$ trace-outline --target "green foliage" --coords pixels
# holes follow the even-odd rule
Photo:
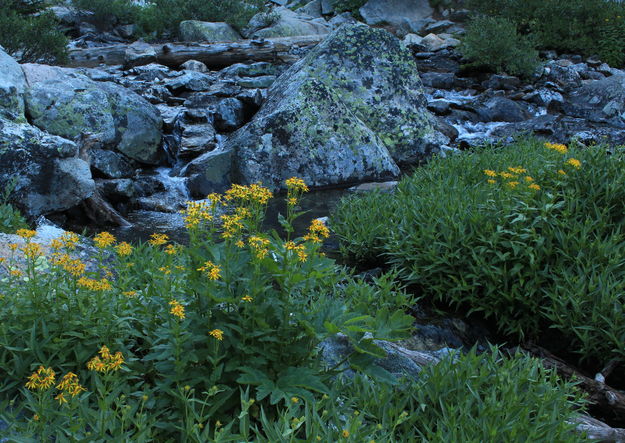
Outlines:
[[[460,50],[464,57],[471,61],[470,66],[486,68],[500,73],[505,72],[512,75],[527,77],[531,76],[539,64],[538,54],[531,39],[518,34],[513,23],[506,19],[502,18],[483,16],[479,16],[472,19],[465,34],[462,39]]]
[[[402,311],[407,297],[394,286],[392,275],[379,278],[372,286],[357,280],[319,252],[320,240],[328,235],[326,227],[315,221],[305,237],[282,240],[277,235],[260,232],[268,191],[255,185],[234,188],[224,201],[223,229],[219,232],[214,215],[221,196],[212,196],[211,204],[191,204],[186,215],[191,240],[188,247],[169,244],[166,236],[155,236],[150,243],[139,245],[117,244],[109,233],[93,237],[99,252],[86,264],[73,256],[77,239],[69,235],[51,245],[56,254],[46,257],[27,231],[21,233],[27,243],[1,264],[10,276],[0,281],[0,294],[11,294],[11,303],[0,303],[0,395],[3,400],[16,399],[28,420],[21,432],[38,440],[83,438],[88,430],[96,440],[112,436],[126,440],[184,440],[192,438],[198,423],[230,422],[242,414],[239,393],[254,395],[256,419],[260,408],[271,418],[294,397],[309,402],[331,392],[330,383],[343,369],[327,367],[318,356],[318,343],[341,332],[355,349],[346,359],[346,364],[369,376],[391,378],[374,360],[384,354],[373,340],[398,340],[408,336],[413,319]],[[25,380],[42,364],[59,374],[76,373],[88,392],[71,398],[67,392],[68,405],[58,405],[53,399],[62,391],[55,387],[24,389]],[[100,373],[93,359],[97,352],[104,361],[109,351],[123,355],[124,365]],[[292,203],[282,220],[287,232],[300,214]],[[289,201],[297,200],[301,194],[290,191]],[[220,235],[225,241],[214,241]]]
[[[42,2],[18,0],[0,0],[0,45],[11,55],[15,57],[22,63],[43,61],[48,62],[63,62],[67,56],[66,48],[67,44],[67,39],[61,30],[55,16],[50,11],[40,11],[46,5]]]
[[[26,221],[17,209],[14,208],[9,202],[9,198],[15,187],[15,182],[11,182],[0,194],[0,232],[5,233],[13,233],[20,229],[28,227]]]
[[[334,9],[336,13],[340,13],[348,11],[357,14],[360,7],[362,7],[368,0],[336,0],[334,3]]]
[[[187,20],[196,20],[214,22],[226,22],[239,29],[243,28],[256,13],[264,11],[264,0],[235,0],[226,2],[219,0],[155,0],[145,7],[136,6],[129,0],[72,0],[73,4],[80,10],[93,12],[95,16],[93,21],[103,27],[108,27],[120,24],[133,23],[138,25],[140,34],[154,37],[177,36],[180,22]]]
[[[567,349],[603,361],[624,356],[625,324],[623,310],[625,287],[625,269],[622,258],[625,251],[623,200],[625,196],[625,159],[621,152],[609,157],[601,147],[583,148],[571,146],[566,153],[561,145],[544,145],[538,140],[525,140],[509,147],[493,147],[445,159],[436,159],[402,182],[393,196],[377,193],[343,201],[333,218],[332,225],[341,240],[344,253],[358,260],[383,261],[395,268],[405,282],[416,286],[423,296],[456,306],[461,306],[494,319],[501,331],[519,337],[542,334],[554,328],[570,343]]]
[[[468,6],[480,14],[499,17],[510,20],[520,33],[532,35],[539,47],[547,49],[555,49],[559,51],[581,53],[588,56],[599,55],[603,61],[613,65],[621,65],[625,60],[625,42],[623,38],[625,27],[625,5],[617,1],[605,0],[570,0],[565,2],[558,0],[469,0]]]

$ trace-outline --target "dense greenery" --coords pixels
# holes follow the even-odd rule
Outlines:
[[[34,0],[0,0],[0,45],[11,55],[16,57],[21,63],[42,61],[47,62],[59,62],[65,60],[67,39],[59,26],[55,16],[52,12],[42,10],[46,7],[46,2]]]
[[[428,298],[467,308],[495,319],[501,331],[517,336],[535,336],[553,328],[565,337],[570,349],[600,362],[624,355],[625,321],[623,314],[625,287],[625,236],[625,215],[622,202],[625,197],[625,157],[619,152],[609,157],[603,147],[586,148],[546,144],[536,140],[525,140],[508,147],[493,147],[445,159],[436,159],[402,182],[393,197],[378,193],[344,200],[331,223],[341,240],[344,253],[359,261],[383,261],[396,268],[404,281],[415,286]]]
[[[9,202],[10,197],[15,187],[15,182],[11,182],[0,194],[0,233],[13,233],[20,229],[28,227],[26,221],[19,211],[14,208]]]
[[[226,22],[239,29],[244,28],[255,13],[264,11],[264,0],[234,0],[226,2],[219,0],[154,0],[147,6],[143,7],[133,4],[131,0],[72,0],[73,4],[81,11],[91,11],[95,16],[93,21],[103,27],[108,27],[119,24],[127,24],[132,23],[137,25],[139,33],[147,36],[160,37],[177,37],[180,22],[187,20],[197,20],[215,22]]]
[[[505,72],[511,75],[529,77],[534,73],[539,63],[538,51],[534,48],[534,44],[530,38],[518,34],[514,25],[508,19],[495,17],[481,16],[471,21],[463,38],[460,50],[464,57],[472,61],[469,65],[479,68],[484,68],[501,73]]]
[[[449,356],[436,366],[424,370],[420,379],[400,383],[374,362],[385,355],[373,339],[397,340],[407,336],[413,319],[404,313],[408,296],[395,286],[391,273],[367,284],[353,277],[319,252],[320,243],[328,234],[326,226],[315,220],[305,237],[283,239],[259,231],[270,192],[260,186],[234,187],[224,197],[212,194],[206,202],[190,203],[185,215],[191,241],[187,247],[170,243],[165,235],[155,234],[147,245],[118,244],[113,236],[104,232],[93,238],[97,253],[86,263],[74,255],[80,239],[72,233],[52,242],[50,253],[33,241],[34,231],[18,230],[22,243],[10,248],[15,252],[1,263],[6,277],[0,281],[0,294],[11,294],[10,302],[0,304],[0,414],[11,426],[8,432],[22,439],[160,441],[300,441],[404,441],[417,434],[434,441],[461,439],[486,440],[492,437],[580,441],[567,422],[582,404],[571,385],[563,383],[534,360],[519,356],[504,357],[495,348],[483,355]],[[331,367],[319,357],[318,343],[341,332],[353,346],[343,362]],[[280,219],[290,238],[299,198],[306,188],[300,180],[290,179],[286,217]],[[214,216],[217,205],[227,205],[231,210],[221,217],[222,227],[218,233]],[[356,371],[355,379],[340,376],[345,367]]]
[[[580,53],[587,56],[597,55],[604,61],[614,66],[623,65],[625,60],[625,4],[616,1],[607,0],[468,0],[468,6],[479,14],[508,19],[521,34],[532,36],[540,48],[572,53]]]

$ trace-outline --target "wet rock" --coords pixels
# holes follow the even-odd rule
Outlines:
[[[433,117],[426,108],[426,100],[410,53],[389,33],[364,26],[345,25],[331,35],[278,79],[269,92],[267,100],[251,122],[235,133],[226,143],[237,151],[237,178],[246,183],[262,182],[273,188],[283,187],[285,179],[294,175],[301,177],[311,186],[323,186],[367,180],[382,180],[394,177],[399,171],[395,162],[414,163],[423,160],[438,149],[444,137],[433,129]]]
[[[110,82],[95,82],[83,75],[60,68],[56,68],[56,75],[41,81],[29,81],[29,88],[26,95],[26,113],[34,125],[52,134],[72,139],[86,133],[98,134],[102,139],[106,147],[113,148],[133,159],[146,164],[157,164],[160,160],[161,153],[160,149],[162,120],[156,108],[134,92]],[[33,72],[37,70],[39,65],[29,65],[30,78],[36,78]],[[44,71],[48,72],[48,67],[43,67]]]
[[[205,22],[193,20],[188,20],[180,23],[179,30],[181,36],[184,41],[197,41],[214,42],[237,41],[242,39],[241,35],[233,28],[229,24],[221,22]]]
[[[204,198],[209,194],[215,192],[219,193],[224,191],[229,188],[232,182],[231,177],[234,153],[232,149],[218,149],[206,153],[197,158],[184,167],[180,173],[181,176],[188,177],[188,187],[191,194],[194,198]]]
[[[519,87],[521,83],[520,78],[513,76],[496,74],[491,76],[487,81],[483,82],[483,86],[488,89],[501,90],[513,90]]]
[[[523,100],[525,100],[540,106],[546,107],[550,106],[552,102],[560,103],[560,104],[564,102],[564,99],[561,93],[552,90],[547,88],[539,88],[523,96]]]
[[[24,96],[27,84],[23,71],[17,61],[11,57],[0,48],[0,117],[3,118],[16,121],[25,121],[24,116]]]
[[[542,80],[555,83],[567,91],[581,86],[581,78],[578,72],[570,66],[564,66],[556,61],[552,61],[547,63],[543,70]]]
[[[134,174],[134,169],[126,159],[120,154],[110,150],[92,149],[89,154],[91,167],[102,177],[113,179],[118,179],[132,177]]]
[[[519,122],[528,119],[530,115],[527,110],[523,108],[520,104],[512,100],[502,97],[494,97],[485,102],[484,106],[478,109],[477,112],[482,121],[488,122],[492,121],[499,122]]]
[[[134,197],[136,192],[133,180],[129,179],[96,179],[96,186],[99,192],[107,201],[115,203],[121,201],[130,199]]]
[[[405,34],[410,32],[419,33],[422,27],[429,22],[433,12],[428,0],[368,0],[358,11],[368,25],[389,25],[401,31]]]
[[[449,102],[444,100],[434,100],[428,103],[427,108],[431,111],[437,115],[441,115],[442,116],[450,114],[451,111]]]
[[[456,80],[456,76],[452,73],[427,72],[421,75],[421,79],[424,86],[426,86],[438,89],[452,89],[454,85]]]
[[[187,110],[183,116],[177,120],[174,131],[174,136],[176,140],[176,144],[169,147],[177,158],[183,158],[187,159],[194,158],[206,152],[214,149],[217,146],[216,133],[212,123],[208,117],[208,111],[203,111],[196,113],[191,110]]]
[[[0,188],[5,188],[11,181],[16,180],[16,187],[11,196],[12,203],[30,218],[51,212],[69,209],[92,195],[95,187],[88,164],[77,157],[79,148],[72,142],[57,136],[50,135],[32,126],[0,119]]]
[[[231,132],[241,127],[245,121],[245,108],[242,102],[236,98],[227,98],[220,101],[216,106],[214,112],[214,119],[216,130],[224,132]]]

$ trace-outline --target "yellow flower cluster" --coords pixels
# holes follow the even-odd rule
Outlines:
[[[185,307],[178,302],[179,301],[173,300],[169,302],[170,307],[171,305],[170,313],[176,317],[180,319],[184,319],[185,317]]]
[[[202,268],[198,268],[198,271],[206,273],[209,280],[214,280],[212,281],[219,279],[220,275],[221,268],[217,265],[210,261],[207,261]]]
[[[32,242],[27,242],[21,249],[23,253],[26,258],[31,260],[35,260],[43,254],[42,248],[40,244]]]
[[[118,370],[124,362],[124,358],[121,352],[116,352],[114,355],[110,353],[110,351],[107,346],[102,346],[97,356],[93,357],[87,364],[87,369],[94,371],[106,373]]]
[[[248,240],[248,244],[253,251],[257,259],[262,259],[266,257],[269,251],[269,247],[270,243],[269,239],[263,237],[255,236],[251,236]]]
[[[111,234],[107,232],[101,232],[95,236],[93,240],[97,248],[103,249],[112,245],[116,242],[116,238]]]
[[[60,403],[67,402],[62,394],[67,393],[73,398],[83,392],[87,389],[80,385],[79,380],[77,375],[69,371],[62,379],[56,387],[59,390],[64,391],[56,398]],[[61,396],[61,399],[57,398]]]
[[[574,158],[571,158],[567,160],[566,163],[567,164],[575,168],[576,169],[580,169],[581,167],[581,162],[578,160]]]
[[[222,226],[223,231],[221,236],[226,239],[233,238],[237,233],[241,232],[244,228],[244,224],[242,223],[243,217],[239,214],[234,214],[230,215],[225,215],[221,216]]]
[[[60,238],[54,239],[50,242],[51,249],[58,251],[58,250],[65,249],[71,251],[75,249],[79,242],[80,238],[77,234],[70,232],[65,232]]]
[[[242,297],[241,300],[247,302],[252,302],[253,300],[252,296],[246,295]]]
[[[253,184],[248,186],[235,184],[226,192],[225,197],[226,201],[238,200],[240,202],[247,202],[265,205],[273,195],[271,191],[259,184]]]
[[[220,341],[224,340],[223,339],[223,331],[220,329],[214,329],[210,331],[209,334],[210,335],[216,339]]]
[[[569,151],[568,150],[567,146],[563,144],[555,144],[547,142],[544,146],[548,149],[553,150],[561,154],[565,154]]]
[[[132,254],[133,248],[130,244],[126,242],[121,242],[123,243],[118,244],[115,248],[119,256],[128,256]]]
[[[213,220],[212,210],[208,203],[204,201],[189,201],[185,210],[180,211],[184,216],[184,223],[187,228],[193,228],[199,225],[204,222],[209,222]]]
[[[150,244],[154,246],[158,246],[166,244],[169,240],[169,237],[165,234],[159,233],[155,233],[151,235],[151,239],[149,241]]]
[[[308,192],[309,190],[307,186],[303,180],[297,177],[293,177],[286,180],[286,185],[289,190],[292,190],[300,192]]]
[[[527,171],[525,168],[519,167],[508,167],[507,169],[511,172],[516,175],[527,173]]]
[[[46,390],[53,386],[55,382],[55,378],[56,374],[52,368],[45,368],[44,366],[40,366],[37,371],[36,371],[28,377],[28,380],[25,385],[29,390]]]
[[[77,285],[86,289],[94,291],[107,291],[112,289],[110,282],[106,279],[97,280],[86,277],[82,277],[77,280]]]
[[[52,263],[60,267],[65,271],[75,277],[79,277],[85,273],[86,269],[86,265],[82,261],[78,259],[73,259],[69,254],[54,253],[52,257]]]
[[[492,185],[497,183],[496,177],[501,177],[508,181],[504,184],[511,189],[516,189],[520,184],[520,175],[528,173],[527,169],[520,166],[508,167],[506,171],[499,172],[489,169],[483,170],[483,173],[488,177],[487,182]],[[534,183],[534,180],[531,176],[527,175],[522,178],[527,184],[527,188],[533,190],[540,190],[540,186]]]
[[[304,245],[298,245],[292,241],[289,241],[284,244],[284,246],[287,251],[291,251],[295,252],[298,256],[299,261],[304,262],[307,260],[307,256]]]
[[[312,220],[312,222],[308,230],[308,235],[304,236],[304,240],[311,241],[314,243],[321,243],[322,239],[328,238],[330,235],[329,229],[327,227],[324,222],[318,219]]]
[[[17,229],[16,234],[24,239],[30,239],[35,236],[36,236],[37,232],[33,230],[25,229]]]
[[[172,244],[170,244],[165,248],[164,252],[169,255],[175,255],[179,253],[180,247]]]

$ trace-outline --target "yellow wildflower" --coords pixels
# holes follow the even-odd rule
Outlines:
[[[316,219],[312,221],[312,222],[308,230],[308,235],[304,236],[304,240],[311,241],[315,243],[320,243],[322,238],[328,238],[330,235],[329,229],[327,227],[321,219]]]
[[[507,179],[514,178],[515,176],[515,175],[508,172],[503,172],[499,173],[500,176]]]
[[[226,239],[232,238],[236,234],[244,229],[241,216],[237,214],[231,215],[222,215],[221,217],[223,230],[222,237]]]
[[[62,241],[64,247],[68,250],[74,250],[78,244],[80,240],[80,236],[76,234],[71,232],[65,232],[61,237],[61,243]]]
[[[57,396],[53,398],[58,401],[60,405],[68,403],[68,400],[64,397],[64,393],[62,391],[61,393],[57,395]]]
[[[295,397],[291,397],[291,402],[295,404],[299,402],[299,398]]]
[[[210,330],[209,335],[220,341],[224,340],[223,339],[223,331],[219,329],[215,329],[211,331]]]
[[[211,207],[204,201],[189,201],[185,210],[179,211],[185,216],[184,218],[185,226],[188,228],[194,228],[204,222],[208,222],[213,220],[212,212],[215,206]]]
[[[179,301],[173,300],[168,303],[171,306],[170,313],[180,319],[184,319],[185,317],[185,307],[178,302]]]
[[[110,351],[107,346],[103,346],[100,350],[98,355],[92,358],[87,364],[87,368],[94,371],[106,373],[118,370],[124,362],[124,358],[121,352],[116,352],[114,355],[110,353]]]
[[[27,259],[35,260],[36,259],[43,254],[43,252],[41,247],[42,246],[37,243],[28,242],[25,246],[24,245],[21,249],[24,255]]]
[[[483,171],[485,175],[489,176],[490,177],[495,177],[497,176],[497,172],[493,170],[492,170],[487,169]]]
[[[158,246],[166,244],[169,240],[168,236],[165,234],[159,233],[155,233],[151,235],[151,240],[149,240],[149,243],[154,246]]]
[[[216,265],[210,261],[207,261],[202,268],[198,268],[198,271],[206,273],[209,280],[213,280],[214,281],[219,279],[221,270],[220,266]]]
[[[33,230],[25,229],[18,229],[16,233],[19,236],[25,239],[29,239],[35,236],[36,236],[37,232]]]
[[[72,257],[67,254],[54,253],[52,257],[52,263],[60,267],[65,271],[75,277],[78,277],[84,274],[86,270],[86,265],[78,259],[72,259]]]
[[[490,184],[495,184],[496,182],[496,180],[490,179],[489,179],[486,181]]]
[[[23,272],[21,270],[17,269],[13,269],[8,273],[13,277],[19,277],[23,275]]]
[[[241,300],[247,302],[252,302],[253,300],[254,299],[250,296],[248,295],[244,295],[246,296],[243,296]]]
[[[564,170],[560,169],[558,170],[558,174],[563,175],[567,175],[567,174]]]
[[[171,244],[170,244],[165,248],[164,252],[169,255],[174,255],[178,254],[179,250],[179,247],[175,245]]]
[[[82,277],[77,280],[77,285],[83,288],[94,291],[107,291],[112,289],[110,282],[106,279],[97,280],[86,277]]]
[[[567,146],[563,144],[556,144],[548,143],[549,142],[545,143],[545,147],[548,149],[553,150],[561,154],[565,154],[569,151],[568,150]]]
[[[296,206],[298,203],[298,199],[295,197],[289,197],[287,200],[287,204],[290,206]]]
[[[101,232],[95,236],[93,240],[97,248],[103,249],[114,244],[116,240],[116,238],[111,234],[107,232]]]
[[[234,184],[226,193],[225,196],[225,200],[229,202],[235,200],[236,200],[240,203],[251,203],[265,205],[273,195],[270,190],[264,187],[260,184],[254,184],[246,186]]]
[[[14,252],[15,251],[18,249],[19,245],[15,243],[10,243],[8,246],[10,250]]]
[[[268,247],[271,242],[266,238],[258,236],[252,236],[248,239],[248,243],[253,251],[257,259],[261,260],[267,255],[269,251]]]
[[[533,190],[540,190],[541,188],[538,184],[534,183],[533,183],[528,186],[528,188],[529,188]]]
[[[581,167],[581,162],[578,160],[574,158],[571,158],[566,161],[566,164],[570,165],[577,169],[580,169]]]
[[[122,293],[125,296],[131,298],[136,296],[137,295],[137,291],[126,291]]]
[[[343,430],[342,433],[342,437],[347,438],[350,436],[350,432],[347,430]]]
[[[239,240],[234,244],[239,248],[243,248],[245,247],[245,243],[241,240]]]
[[[530,176],[525,176],[524,179],[527,182],[532,182],[535,180]]]
[[[516,186],[520,183],[517,181],[511,181],[506,183],[507,186],[513,189],[517,187]]]
[[[170,275],[172,271],[171,270],[169,267],[160,267],[159,270],[161,272],[165,275]]]
[[[132,254],[133,248],[130,244],[126,242],[121,242],[123,243],[118,244],[115,248],[119,256],[127,256],[131,254]]]
[[[77,375],[71,372],[68,372],[57,386],[57,390],[58,389],[66,392],[72,396],[72,398],[81,393],[86,391],[86,388],[80,385]]]
[[[508,170],[514,174],[522,174],[527,172],[527,169],[520,167],[508,167]]]
[[[52,368],[46,368],[43,366],[39,366],[38,370],[36,371],[28,377],[28,381],[25,385],[27,389],[32,390],[46,390],[53,386],[55,382],[55,378],[56,374]]]

